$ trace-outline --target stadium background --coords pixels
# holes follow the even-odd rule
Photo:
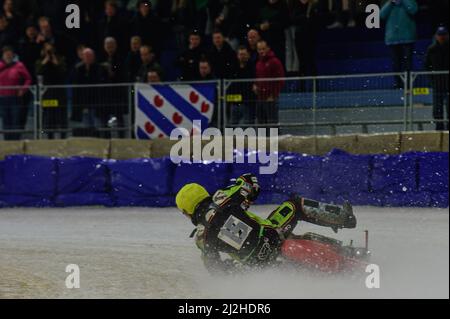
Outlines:
[[[196,1],[193,11],[183,10],[184,22],[180,24],[179,16],[173,14],[171,1],[104,1],[79,2],[83,15],[81,30],[67,30],[64,25],[64,1],[34,1],[25,7],[21,1],[3,1],[3,15],[2,46],[11,46],[30,71],[33,83],[69,86],[80,84],[88,85],[84,90],[72,91],[67,95],[84,96],[83,104],[90,98],[96,101],[99,95],[103,99],[100,104],[106,108],[122,107],[110,94],[115,88],[93,90],[89,85],[131,82],[137,79],[126,66],[131,36],[140,35],[143,44],[151,45],[156,60],[151,70],[158,70],[160,80],[173,81],[181,78],[179,58],[186,48],[188,34],[193,28],[203,35],[203,45],[206,55],[214,49],[211,40],[212,29],[208,24],[208,15],[213,14],[216,5],[222,9],[231,3],[241,19],[232,16],[222,30],[231,44],[235,38],[245,46],[248,29],[264,22],[264,10],[274,9],[264,1],[244,1],[239,5],[232,1]],[[115,142],[77,139],[49,142],[44,139],[54,137],[50,127],[39,127],[34,133],[41,141],[1,142],[1,153],[6,157],[0,166],[0,192],[3,206],[133,205],[156,206],[173,205],[173,195],[181,184],[194,180],[207,183],[207,176],[219,170],[221,176],[208,187],[212,189],[223,186],[238,172],[255,169],[250,166],[219,165],[176,167],[168,163],[167,152],[152,152],[155,146],[130,140],[123,140],[120,148],[137,148],[137,152],[129,152],[131,158],[157,158],[115,163],[121,159],[111,153]],[[310,157],[292,154],[282,154],[281,176],[273,176],[264,182],[267,192],[260,203],[274,203],[293,191],[328,201],[340,202],[345,198],[353,198],[361,205],[425,206],[448,207],[448,166],[444,164],[448,155],[448,133],[393,134],[367,136],[355,134],[330,138],[287,138],[283,150],[301,154],[307,153]],[[295,24],[287,11],[288,20],[281,30],[286,42],[279,43],[272,38],[270,46],[279,53],[287,75],[340,75],[393,72],[391,54],[384,41],[384,28],[377,30],[367,30],[364,25],[363,6],[353,10],[341,10],[340,1],[318,1],[313,22],[314,27],[302,45],[314,46],[316,70],[299,70],[292,55],[283,49],[290,44],[286,31]],[[433,40],[433,34],[439,25],[448,23],[448,17],[441,11],[449,1],[419,1],[419,10],[416,16],[417,34],[413,56],[412,70],[425,70],[424,61],[425,52]],[[40,51],[48,41],[54,45],[57,54],[67,62],[63,76],[50,83],[36,73],[36,62],[43,58]],[[84,62],[83,50],[89,47],[94,51],[100,66],[118,71],[109,74],[106,81],[76,82],[73,76]],[[333,94],[363,86],[374,92],[381,87],[390,91],[395,87],[396,76],[381,76],[377,81],[355,80],[350,84],[329,79],[323,90]],[[95,136],[110,137],[90,126],[72,129],[72,136]],[[117,44],[117,60],[111,60],[103,46],[105,39],[114,37]],[[72,101],[72,110],[56,114],[50,126],[76,112],[77,104]],[[28,111],[28,118],[45,117],[45,113],[30,111],[32,102],[20,104],[22,109]],[[290,83],[288,92],[309,91],[308,84]],[[150,19],[142,19],[136,9],[143,5],[150,8]],[[295,97],[281,96],[280,105],[292,103],[306,104]],[[114,169],[123,165],[126,169],[136,164],[136,170],[129,175]],[[293,169],[298,177],[283,186],[275,186],[292,174]],[[22,140],[31,136],[15,132],[6,139]],[[152,187],[157,173],[163,174],[161,187]],[[377,139],[382,147],[361,147],[361,143],[372,144]],[[140,182],[141,169],[149,174],[145,179],[150,185]],[[35,28],[36,42],[30,41],[28,31]],[[274,1],[285,10],[292,2]],[[343,107],[342,102],[336,104],[325,102],[328,108]],[[338,153],[332,149],[340,149],[357,155]],[[32,155],[63,157],[59,159],[36,157]],[[65,164],[74,175],[65,176]],[[89,147],[95,149],[96,156],[89,156]],[[313,181],[309,187],[304,186],[303,179]],[[104,118],[101,125],[105,127],[111,118]],[[56,132],[64,131],[67,127],[56,127]],[[425,103],[432,104],[430,92]],[[303,176],[303,171],[315,173],[310,176]],[[40,44],[37,39],[41,34],[45,38]],[[350,178],[348,172],[360,172]],[[362,103],[358,100],[351,102],[357,106]],[[379,99],[384,103],[386,96],[382,95]],[[84,157],[63,159],[68,156]],[[422,129],[411,124],[412,129]],[[300,112],[301,106],[293,112]]]

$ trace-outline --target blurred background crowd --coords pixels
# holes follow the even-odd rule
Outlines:
[[[448,0],[391,0],[385,1],[345,0],[83,0],[0,0],[0,46],[2,53],[0,64],[0,86],[26,85],[39,82],[46,85],[149,82],[247,78],[265,78],[289,76],[312,76],[320,74],[344,74],[389,71],[401,72],[413,69],[430,70],[448,70]],[[381,5],[382,30],[370,30],[365,27],[366,6],[372,3]],[[71,3],[78,4],[81,10],[81,29],[67,29],[65,23],[66,16],[65,7]],[[25,90],[17,91],[0,90],[0,104],[16,104],[14,100],[26,94]],[[9,108],[10,114],[3,114],[4,128],[19,126],[21,114],[13,114],[17,108]],[[259,90],[253,86],[249,91]]]
[[[0,0],[0,48],[12,50],[24,65],[35,82],[37,75],[45,75],[46,84],[73,82],[90,82],[94,80],[83,77],[84,69],[91,65],[100,70],[93,72],[99,82],[123,82],[169,80],[199,80],[207,77],[228,78],[239,77],[238,65],[245,59],[255,64],[257,57],[257,42],[261,39],[265,40],[288,73],[298,75],[314,75],[318,73],[317,57],[318,43],[336,40],[319,38],[331,34],[319,31],[330,29],[347,29],[363,27],[366,19],[365,7],[370,3],[378,3],[383,6],[383,1],[329,0],[127,0],[90,1],[84,0]],[[414,12],[395,13],[390,17],[389,12],[385,12],[386,28],[399,29],[407,38],[397,39],[399,32],[394,30],[385,39],[387,45],[410,44],[393,48],[396,68],[401,68],[403,50],[410,50],[412,54],[417,37],[416,25],[432,24],[431,30],[448,23],[448,0],[422,1],[418,0]],[[70,3],[79,4],[82,16],[80,29],[67,29],[65,25],[65,6]],[[208,61],[210,70],[199,71],[199,60]],[[350,31],[344,42],[354,42]],[[51,75],[47,74],[49,64],[53,66]],[[403,0],[407,4],[416,0]],[[320,73],[327,73],[321,68]]]

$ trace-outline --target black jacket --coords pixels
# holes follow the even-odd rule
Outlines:
[[[426,69],[430,71],[449,71],[449,42],[444,43],[442,45],[436,42],[429,47],[426,54]]]
[[[426,56],[425,68],[429,71],[449,71],[449,43],[448,41],[444,44],[440,44],[436,42],[429,47],[427,51]],[[448,73],[443,75],[433,75],[431,78],[434,86],[443,90],[448,89],[449,85]]]
[[[227,42],[225,42],[221,50],[218,50],[214,45],[208,54],[209,61],[210,61],[214,72],[218,79],[232,79],[236,71],[238,61],[235,52]]]
[[[198,47],[193,49],[189,49],[183,52],[178,59],[177,66],[181,68],[181,80],[186,81],[191,81],[197,79],[199,76],[199,62],[202,58],[202,57],[206,55],[202,47]]]
[[[137,52],[133,52],[129,51],[127,55],[125,62],[126,78],[128,82],[135,82],[138,75],[139,68],[141,67],[142,63],[139,51]]]
[[[163,40],[164,33],[162,29],[162,24],[159,18],[152,14],[146,17],[139,14],[132,19],[131,24],[131,35],[134,36],[136,35],[141,37],[144,44],[152,46],[155,52],[159,53],[161,48],[161,43]]]
[[[109,88],[84,86],[82,87],[75,87],[73,90],[73,102],[72,119],[75,121],[81,121],[82,117],[83,109],[87,108],[90,109],[95,109],[98,116],[102,115],[105,110],[105,97],[112,93],[106,91],[111,89]],[[103,65],[96,63],[92,65],[88,70],[84,63],[79,63],[76,67],[74,72],[73,81],[74,84],[86,85],[93,84],[103,84],[108,83],[108,74],[107,70]]]

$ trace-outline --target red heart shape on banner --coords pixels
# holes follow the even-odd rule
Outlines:
[[[164,134],[161,133],[161,135],[160,133],[158,137],[161,138],[159,139],[164,138]]]
[[[175,113],[174,113],[172,118],[174,123],[178,125],[182,123],[183,119],[183,117],[177,112]]]
[[[145,123],[145,129],[147,133],[152,134],[153,134],[155,130],[155,126],[153,126],[150,122],[146,122],[148,123]]]
[[[199,100],[199,95],[192,91],[190,94],[190,101],[192,104],[196,104]]]
[[[163,106],[164,105],[164,101],[158,94],[156,97],[155,95],[154,101],[154,105],[159,108]]]
[[[210,105],[208,103],[204,102],[203,101],[201,108],[201,112],[203,113],[207,113],[209,111],[210,107]]]

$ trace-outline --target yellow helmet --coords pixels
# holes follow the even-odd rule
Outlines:
[[[205,199],[211,195],[207,192],[205,188],[198,184],[192,183],[194,184],[188,184],[183,187],[176,196],[176,204],[179,210],[188,215],[191,216],[193,215],[196,207]]]

